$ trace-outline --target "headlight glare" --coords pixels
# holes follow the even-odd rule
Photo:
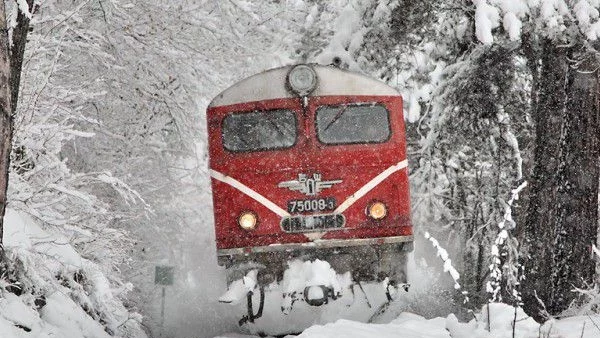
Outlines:
[[[238,223],[241,228],[247,231],[250,231],[255,229],[257,224],[257,217],[254,212],[248,211],[244,211],[246,212],[242,212],[238,218]]]

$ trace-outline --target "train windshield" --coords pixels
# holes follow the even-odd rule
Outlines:
[[[321,106],[316,110],[316,121],[318,140],[326,144],[345,144],[368,143],[381,143],[386,141],[390,138],[391,130],[389,120],[389,114],[386,108],[380,104]]]
[[[243,152],[282,149],[292,147],[295,143],[297,136],[297,123],[294,111],[279,109],[281,110],[258,111],[234,113],[226,116],[223,122],[223,144],[226,150],[237,152]]]

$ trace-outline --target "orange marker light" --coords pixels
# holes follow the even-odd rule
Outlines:
[[[368,209],[368,213],[370,217],[376,220],[383,219],[387,214],[387,209],[384,203],[380,202],[375,202],[370,205]]]

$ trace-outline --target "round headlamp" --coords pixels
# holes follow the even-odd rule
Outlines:
[[[300,96],[305,96],[314,90],[317,84],[317,77],[316,73],[312,68],[307,65],[297,65],[291,69],[288,75],[288,83],[291,89],[295,93]]]
[[[257,224],[257,219],[256,215],[252,212],[248,211],[241,213],[239,217],[238,218],[238,223],[241,228],[247,231],[250,231],[255,229]]]
[[[387,208],[385,204],[381,202],[372,202],[374,203],[370,204],[367,210],[368,212],[368,216],[376,220],[379,220],[384,218],[387,214]]]

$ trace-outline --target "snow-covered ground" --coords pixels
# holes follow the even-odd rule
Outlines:
[[[385,313],[377,313],[386,297],[380,284],[365,284],[362,288],[349,286],[348,276],[332,274],[324,262],[311,263],[292,262],[284,282],[267,289],[264,315],[252,324],[246,324],[243,329],[254,334],[301,333],[299,337],[346,337],[461,338],[600,338],[600,316],[581,316],[552,321],[540,325],[524,314],[522,310],[505,304],[495,303],[486,306],[468,323],[460,322],[454,314],[438,316],[451,307],[440,291],[440,275],[422,263],[419,267],[412,259],[409,265],[412,287],[408,294],[402,291],[397,300],[388,307]],[[77,254],[66,239],[38,226],[36,222],[28,216],[9,209],[7,214],[4,240],[11,260],[20,263],[21,284],[14,285],[28,292],[9,292],[11,285],[3,281],[0,289],[0,338],[62,337],[71,338],[146,337],[140,328],[141,317],[125,308],[118,296],[124,289],[112,289],[100,267]],[[286,315],[280,308],[287,304],[281,292],[303,287],[313,282],[317,284],[326,284],[343,292],[343,297],[322,307],[312,307],[303,302],[296,302]],[[243,297],[234,305],[220,305],[210,311],[226,314],[228,318],[241,318],[245,310]],[[216,337],[229,338],[258,337],[234,333],[226,333]],[[196,334],[192,337],[205,337],[207,332],[219,331],[218,326]],[[180,322],[189,317],[179,311]],[[231,330],[232,326],[224,325],[220,330]],[[172,307],[170,315],[178,314],[177,309]],[[412,312],[420,313],[434,319],[428,319]],[[258,308],[258,297],[255,297],[255,309]],[[199,310],[207,315],[206,308]]]
[[[380,312],[387,299],[380,284],[362,284],[362,289],[356,286],[348,288],[348,275],[331,275],[327,263],[292,262],[281,283],[267,288],[264,315],[251,324],[245,324],[242,330],[260,336],[267,334],[275,335],[299,333],[299,337],[312,337],[316,338],[339,337],[362,338],[370,337],[435,338],[600,338],[600,315],[571,317],[547,322],[541,325],[525,314],[522,309],[501,303],[490,303],[471,316],[469,321],[461,321],[451,311],[457,308],[448,289],[452,289],[457,280],[441,273],[434,267],[428,266],[422,258],[417,265],[414,259],[409,259],[409,281],[412,285],[408,293],[400,290],[395,300]],[[282,292],[304,287],[317,279],[318,283],[342,288],[342,298],[320,307],[313,307],[303,302],[298,302],[288,311],[282,311],[289,303],[282,296]],[[245,298],[241,298],[237,305],[231,305],[231,312],[240,319],[245,313]],[[237,333],[228,333],[216,337],[229,338],[258,337]],[[222,299],[235,300],[236,288],[234,284]],[[253,288],[252,273],[242,282],[248,288]],[[253,306],[256,312],[259,297],[255,294]],[[245,286],[237,285],[241,291]]]
[[[366,323],[342,319],[332,323],[321,325],[315,325],[303,331],[298,337],[325,338],[331,337],[362,338],[386,338],[390,337],[415,338],[536,338],[544,337],[551,338],[600,338],[600,316],[583,316],[548,322],[543,325],[537,323],[526,315],[520,308],[516,309],[512,306],[500,303],[489,304],[490,317],[488,322],[488,306],[483,307],[480,315],[466,324],[458,321],[455,315],[451,314],[445,318],[441,317],[426,319],[421,316],[407,312],[403,313],[387,324],[380,324]],[[232,338],[253,337],[234,333],[220,336],[218,338]]]
[[[117,287],[106,278],[101,266],[80,256],[71,245],[68,239],[48,229],[43,229],[30,216],[7,208],[3,240],[10,263],[8,271],[0,271],[0,338],[44,338],[48,337],[75,338],[99,338],[118,337],[147,338],[141,327],[141,316],[125,307],[120,296],[132,288],[128,283]]]

